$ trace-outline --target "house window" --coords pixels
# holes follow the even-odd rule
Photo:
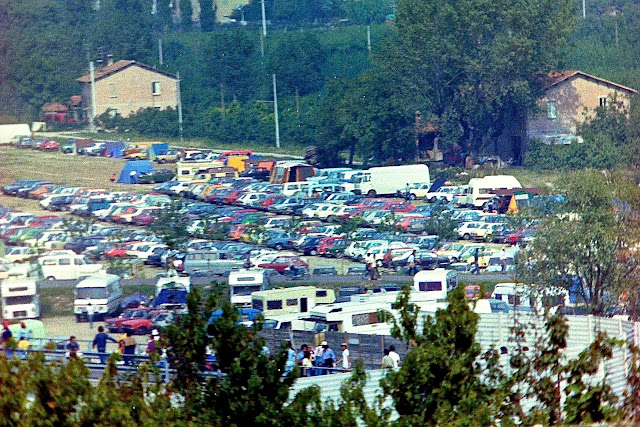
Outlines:
[[[109,86],[109,97],[112,98],[117,98],[118,96],[117,87],[115,83],[109,83],[108,88]]]
[[[605,108],[607,107],[607,98],[605,97],[600,97],[599,100],[599,106],[604,109]]]
[[[154,82],[152,82],[152,94],[155,95],[160,95],[161,93],[161,89],[160,82],[158,81]]]
[[[547,115],[549,119],[556,119],[557,117],[557,109],[556,102],[554,101],[549,101],[547,104]]]

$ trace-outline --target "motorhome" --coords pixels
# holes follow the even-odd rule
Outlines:
[[[429,169],[427,165],[412,165],[380,167],[371,168],[353,176],[347,183],[342,184],[343,190],[372,197],[379,195],[395,195],[398,189],[420,183],[430,183]]]
[[[171,274],[169,274],[163,277],[159,277],[156,283],[156,290],[155,295],[158,296],[162,289],[181,288],[189,292],[191,289],[191,279],[188,277],[181,276],[174,272]]]
[[[58,254],[42,256],[37,259],[42,269],[42,273],[44,277],[50,280],[76,280],[82,277],[91,275],[97,273],[103,269],[102,264],[93,264],[89,262],[85,256],[68,253],[62,253]]]
[[[205,162],[192,161],[178,162],[176,165],[177,171],[175,180],[180,181],[186,181],[190,182],[193,181],[195,176],[203,171],[214,168],[220,168],[225,166],[223,161],[217,160],[213,160],[211,161],[203,161]]]
[[[252,293],[269,290],[270,282],[266,270],[262,269],[242,269],[229,272],[230,301],[233,305],[243,307],[251,307]]]
[[[36,319],[40,317],[40,313],[39,296],[37,278],[17,278],[11,277],[2,281],[0,288],[2,296],[2,316],[4,320],[32,319]]]
[[[310,325],[316,332],[337,332],[363,334],[390,335],[391,325],[383,321],[379,311],[391,311],[392,307],[392,303],[385,303],[377,302],[371,303],[347,302],[345,303],[339,303],[318,305],[311,309],[308,316],[302,316],[301,319],[307,322],[314,322],[305,324],[305,330],[308,330]],[[291,326],[296,329],[295,323]]]
[[[93,313],[93,320],[103,320],[109,317],[116,315],[121,308],[121,304],[123,300],[123,295],[120,283],[120,277],[116,275],[103,273],[90,276],[79,282],[76,286],[74,305],[74,312],[77,321],[88,320],[89,313]]]
[[[511,308],[519,307],[520,309],[541,311],[547,308],[562,306],[571,306],[569,293],[566,289],[554,286],[538,287],[520,283],[509,283],[497,283],[491,295],[491,298],[505,302]]]
[[[461,195],[455,197],[454,202],[457,206],[468,206],[476,208],[480,208],[493,197],[496,190],[501,190],[519,188],[523,188],[519,182],[515,177],[508,175],[497,175],[493,176],[486,176],[482,178],[472,178],[464,189]]]
[[[298,287],[284,288],[254,292],[251,296],[251,308],[262,310],[264,317],[278,316],[282,315],[307,313],[317,305],[322,304],[334,303],[336,299],[334,290],[328,289],[320,289],[313,286],[302,286]]]

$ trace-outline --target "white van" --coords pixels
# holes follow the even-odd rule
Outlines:
[[[282,188],[281,193],[286,196],[291,196],[295,195],[299,192],[306,192],[310,186],[309,182],[304,181],[302,182],[290,182],[282,184]]]
[[[454,200],[454,204],[461,206],[468,206],[480,208],[493,197],[496,190],[506,189],[523,188],[515,177],[507,175],[496,175],[494,176],[486,176],[482,178],[472,178],[461,196],[457,196]]]
[[[378,195],[395,195],[399,188],[405,188],[414,184],[421,183],[429,184],[430,180],[429,169],[427,165],[422,164],[412,165],[377,167],[371,168],[351,177],[350,181],[342,185],[344,191],[350,191],[358,195],[366,195],[370,197],[375,197]]]
[[[42,269],[43,276],[49,280],[75,280],[98,272],[102,270],[102,265],[90,263],[85,256],[65,253],[61,254],[42,256],[37,260]]]
[[[76,321],[88,320],[88,314],[90,310],[93,311],[93,320],[102,320],[115,315],[119,312],[123,298],[120,282],[120,277],[116,275],[103,273],[93,275],[79,282],[76,286],[74,305],[74,313],[76,317]]]

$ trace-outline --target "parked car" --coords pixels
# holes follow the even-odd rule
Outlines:
[[[39,148],[40,150],[45,151],[58,151],[60,146],[60,145],[57,141],[53,140],[45,140]]]
[[[105,328],[110,332],[120,332],[122,331],[121,327],[123,323],[129,320],[136,318],[143,318],[152,308],[142,307],[144,308],[134,308],[125,310],[124,312],[117,317],[111,318],[105,320]]]
[[[284,274],[286,269],[292,266],[299,268],[301,267],[308,268],[308,264],[297,256],[287,255],[289,256],[280,256],[276,257],[272,262],[264,263],[257,266],[260,268],[277,270],[276,271],[281,274]]]
[[[155,169],[151,171],[143,174],[138,177],[138,183],[159,183],[169,181],[175,177],[175,173],[173,171],[166,169]]]
[[[177,150],[170,149],[168,150],[164,150],[157,154],[154,161],[161,164],[168,163],[173,163],[177,162],[180,156],[180,152]]]
[[[313,269],[313,275],[316,276],[335,276],[337,275],[337,271],[335,267],[331,267],[323,266],[321,267],[317,267]]]

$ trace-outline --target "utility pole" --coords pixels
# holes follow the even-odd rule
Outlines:
[[[371,32],[370,25],[367,25],[367,47],[370,54],[371,51]]]
[[[586,19],[586,0],[582,0],[582,14],[583,19]]]
[[[267,34],[266,19],[265,5],[264,0],[261,0],[262,23],[262,31],[263,37],[266,37]]]
[[[163,63],[163,47],[162,40],[160,37],[158,40],[158,47],[159,59],[159,63],[162,67]]]
[[[91,90],[91,109],[90,132],[97,132],[95,124],[96,110],[96,101],[95,78],[95,74],[94,65],[93,61],[90,61],[90,68]]]
[[[180,80],[181,82],[179,73],[177,73],[177,91],[178,113],[179,134],[181,145],[183,142],[183,125],[182,108],[181,97]]]
[[[279,122],[278,113],[277,97],[276,80],[276,75],[272,73],[273,89],[274,114],[275,122],[275,132],[276,144],[276,148],[280,148]]]

